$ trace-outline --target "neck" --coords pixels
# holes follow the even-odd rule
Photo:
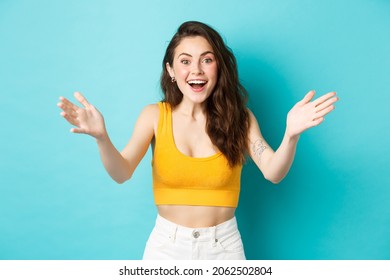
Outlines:
[[[184,100],[178,105],[176,110],[182,114],[195,120],[197,120],[205,117],[205,107],[204,103],[200,103],[186,102]]]

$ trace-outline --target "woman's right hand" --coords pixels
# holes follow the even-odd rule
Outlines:
[[[61,114],[68,122],[76,127],[71,129],[71,132],[76,133],[87,134],[99,140],[100,140],[107,136],[104,120],[102,115],[94,106],[89,103],[81,93],[77,92],[74,95],[77,100],[82,104],[84,108],[78,106],[74,104],[64,97],[60,97],[60,101],[57,105],[63,110]]]

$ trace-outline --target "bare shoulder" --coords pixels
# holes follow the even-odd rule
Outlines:
[[[142,111],[142,114],[145,114],[151,117],[154,116],[159,115],[159,107],[157,103],[155,104],[150,104],[145,106]]]
[[[144,107],[141,112],[140,117],[149,119],[150,120],[156,118],[158,118],[159,114],[159,109],[158,104],[149,104]]]
[[[258,122],[253,112],[248,108],[247,107],[247,111],[249,116],[249,121],[250,127],[257,126],[258,126]]]
[[[246,110],[248,110],[249,118],[249,122],[248,139],[250,142],[251,143],[255,143],[259,139],[263,139],[262,132],[261,134],[260,126],[256,117],[253,112],[249,109]]]
[[[158,104],[150,104],[146,106],[145,106],[141,112],[139,117],[138,122],[142,123],[145,126],[155,127],[158,122],[159,116],[159,108]]]

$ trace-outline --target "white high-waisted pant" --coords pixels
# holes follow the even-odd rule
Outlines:
[[[147,242],[143,257],[144,260],[223,260],[246,260],[243,245],[235,217],[223,223],[216,226],[204,228],[191,228],[178,225],[158,215],[155,226]]]

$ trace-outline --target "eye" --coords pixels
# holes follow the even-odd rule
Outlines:
[[[207,64],[208,64],[213,62],[213,59],[211,58],[206,58],[202,61]]]
[[[181,60],[181,63],[185,65],[187,65],[191,62],[188,61],[190,60],[185,59]]]

